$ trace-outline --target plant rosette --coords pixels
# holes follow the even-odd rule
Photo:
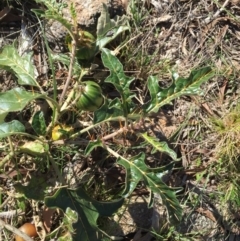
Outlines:
[[[102,90],[100,86],[96,83],[93,81],[86,81],[82,83],[84,85],[80,86],[80,93],[77,93],[77,95],[79,95],[76,105],[77,106],[78,110],[89,111],[95,111],[101,107],[104,101],[104,98],[102,94]]]

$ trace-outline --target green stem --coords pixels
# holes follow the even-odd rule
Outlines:
[[[60,112],[60,105],[59,107],[58,102],[51,98],[47,96],[44,96],[44,98],[52,104],[51,106],[53,109],[56,108],[58,113]]]
[[[15,151],[14,149],[11,138],[12,137],[8,136],[8,140],[10,147],[11,153],[13,153],[13,156]]]
[[[53,99],[47,96],[45,96],[45,98],[53,110],[53,115],[52,120],[48,127],[47,128],[46,132],[48,133],[50,131],[57,121],[59,116],[60,111],[60,107],[57,102]]]
[[[86,71],[85,70],[81,70],[81,73],[77,82],[75,83],[73,88],[68,96],[68,97],[62,106],[60,110],[61,112],[66,109],[67,109],[71,101],[73,101],[73,97],[76,92],[77,94],[77,90],[78,86],[81,82],[82,77],[86,74]]]
[[[72,74],[75,58],[76,50],[76,48],[77,41],[76,40],[76,36],[74,36],[74,38],[72,40],[72,45],[71,58],[69,68],[68,76],[62,92],[61,97],[60,95],[59,105],[61,105],[65,96],[67,90],[71,80]]]
[[[103,144],[103,148],[105,149],[111,154],[117,158],[121,157],[123,159],[127,161],[127,160],[120,155],[109,147],[109,146]]]
[[[53,85],[53,99],[56,103],[57,95],[57,84],[55,76],[55,69],[53,63],[53,61],[51,55],[51,51],[49,47],[47,39],[45,34],[43,34],[43,36],[47,52],[49,63],[50,67],[52,71]],[[53,120],[57,119],[56,118],[55,115],[56,113],[55,108],[57,108],[57,105],[54,105],[53,110]],[[42,31],[44,32],[44,29],[40,20],[37,15],[36,15]]]
[[[68,138],[71,139],[75,138],[84,133],[87,132],[92,129],[99,126],[104,123],[114,121],[126,121],[126,118],[122,116],[117,116],[119,117],[115,117],[109,118],[103,121],[89,126],[75,133]],[[133,115],[128,115],[127,118],[129,120],[135,120],[140,119],[141,115],[139,114],[131,114]]]
[[[46,142],[46,141],[38,137],[27,133],[21,132],[16,132],[9,134],[12,135],[20,135],[28,137],[32,139],[38,140],[39,141],[45,144]]]
[[[123,117],[118,116],[120,117],[116,117],[104,120],[104,121],[91,125],[75,133],[68,138],[70,139],[75,138],[80,135],[86,132],[87,132],[92,129],[106,122],[113,121],[123,121],[126,119]]]
[[[15,153],[16,152],[11,152],[1,160],[0,164],[0,168],[2,168],[5,164],[6,163],[13,157],[14,157]]]

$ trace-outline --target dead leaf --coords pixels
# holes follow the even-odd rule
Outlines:
[[[219,89],[219,95],[218,93],[219,97],[219,101],[218,101],[220,105],[222,105],[224,101],[224,96],[226,89],[228,81],[229,80],[225,80],[222,87]]]
[[[150,232],[148,232],[142,236],[141,230],[139,230],[135,235],[132,241],[150,241],[152,238],[152,236]]]
[[[214,222],[218,222],[217,221],[215,217],[211,211],[210,210],[206,210],[200,207],[201,208],[196,209],[196,211],[200,213],[201,214],[202,214]]]
[[[151,4],[155,7],[158,12],[160,12],[162,9],[161,3],[160,2],[155,0],[151,0]]]
[[[11,10],[9,7],[5,7],[4,9],[0,11],[0,22],[4,17],[5,19],[5,15],[6,17]]]
[[[52,222],[52,218],[54,213],[56,210],[57,209],[51,209],[47,207],[45,207],[42,213],[43,224],[45,229],[46,229],[47,233],[49,233],[51,229]]]
[[[153,23],[156,24],[163,22],[167,22],[173,17],[171,15],[167,14],[164,15],[160,17],[156,18],[153,19]]]
[[[188,52],[186,48],[187,42],[187,38],[185,37],[182,44],[182,53],[183,51],[184,55],[188,55]]]
[[[209,114],[211,115],[209,116],[215,116],[215,115],[211,108],[209,107],[207,103],[202,103],[201,105],[205,111]]]

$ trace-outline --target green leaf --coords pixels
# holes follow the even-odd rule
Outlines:
[[[157,138],[148,136],[147,133],[144,133],[139,135],[145,139],[145,142],[141,143],[141,145],[148,145],[150,144],[153,148],[151,152],[153,154],[157,152],[157,151],[168,154],[173,160],[178,161],[177,155],[175,151],[170,148],[169,147],[167,143],[163,141],[161,143]]]
[[[98,141],[93,141],[89,142],[85,150],[84,155],[87,156],[94,150],[92,149],[95,149],[97,147],[102,147],[102,141],[100,140],[96,140]]]
[[[118,15],[117,20],[111,19],[110,18],[108,10],[106,5],[104,3],[103,6],[101,14],[99,18],[98,17],[97,32],[97,41],[96,43],[98,47],[100,50],[110,42],[114,39],[120,34],[125,31],[130,30],[130,29],[127,25],[127,20],[126,16],[119,17]]]
[[[25,132],[25,126],[23,124],[16,120],[13,120],[13,121],[5,123],[0,124],[0,139],[11,135],[15,133],[24,132]]]
[[[37,3],[41,3],[45,5],[47,9],[47,11],[49,11],[53,13],[59,14],[59,15],[61,14],[63,9],[68,7],[68,4],[65,2],[61,2],[60,0],[60,2],[56,0],[47,0],[49,1],[43,0],[35,0]],[[43,10],[41,10],[44,12],[47,12]]]
[[[67,206],[66,212],[63,219],[63,225],[67,227],[67,231],[68,231],[65,235],[64,233],[64,237],[59,237],[58,240],[61,241],[65,241],[67,239],[68,241],[72,241],[73,239],[72,240],[72,235],[70,234],[74,233],[74,231],[73,224],[77,222],[78,218],[78,214],[77,212],[73,210],[68,207]]]
[[[124,114],[122,109],[122,105],[119,99],[117,98],[115,98],[115,99],[109,102],[110,101],[106,99],[104,104],[101,108],[94,112],[94,118],[93,120],[94,124],[104,121],[104,122],[109,121],[116,119],[115,120],[123,118]]]
[[[65,8],[67,7],[67,3],[64,3],[53,0],[52,1],[40,0],[36,0],[36,2],[41,3],[45,5],[47,9],[46,10],[32,9],[33,12],[43,18],[46,18],[51,20],[55,20],[59,22],[70,32],[72,32],[73,26],[70,21],[64,18],[62,12],[63,8]]]
[[[21,147],[20,145],[19,150],[30,155],[37,156],[41,156],[39,157],[46,155],[49,150],[49,148],[48,144],[40,142],[36,140],[37,141],[31,141],[24,143]]]
[[[36,134],[44,136],[46,133],[46,125],[44,115],[42,111],[39,111],[34,114],[32,122],[32,126],[34,130],[36,133]]]
[[[25,85],[38,86],[38,84],[35,79],[34,67],[32,63],[32,54],[30,53],[26,54],[24,57],[19,55],[17,49],[13,46],[5,46],[3,50],[0,55],[0,64],[1,68],[8,70],[10,69],[17,76],[19,85]]]
[[[18,87],[0,94],[0,121],[2,122],[6,116],[9,112],[14,112],[23,110],[24,107],[31,101],[37,98],[39,98],[43,96],[42,94],[35,93],[26,91],[26,90]]]
[[[189,77],[185,79],[186,78],[177,78],[173,76],[174,81],[173,82],[171,86],[165,89],[160,88],[158,81],[159,81],[157,77],[155,76],[150,76],[148,79],[148,88],[150,92],[151,100],[143,106],[145,113],[154,112],[158,112],[159,108],[169,103],[173,100],[183,95],[190,95],[201,94],[201,92],[200,85],[208,80],[212,77],[214,76],[214,72],[212,71],[210,67],[205,67],[203,68],[198,70],[192,71]]]
[[[130,85],[134,78],[127,77],[124,73],[122,64],[121,63],[115,56],[111,54],[111,51],[103,47],[102,52],[102,59],[104,66],[108,68],[110,70],[110,74],[105,81],[105,82],[113,84],[121,96],[121,104],[124,115],[122,116],[126,117],[132,111],[135,106],[133,100],[132,102],[132,98],[136,95],[134,93],[130,91]]]
[[[145,153],[141,153],[135,156],[128,160],[122,157],[118,157],[118,164],[122,165],[126,170],[126,176],[125,189],[123,195],[128,196],[133,192],[137,185],[140,181],[144,181],[145,184],[150,191],[152,193],[160,195],[163,203],[167,208],[169,215],[170,221],[173,223],[177,223],[180,221],[182,214],[182,209],[176,197],[174,190],[166,185],[161,179],[170,171],[166,170],[167,169],[172,168],[172,164],[167,167],[155,168],[150,168],[144,163],[145,157]],[[152,199],[151,197],[149,203],[153,204],[152,203]]]
[[[110,74],[105,81],[105,82],[112,83],[115,87],[122,97],[125,97],[125,99],[131,98],[134,94],[130,91],[129,87],[134,78],[126,76],[123,70],[123,67],[121,63],[117,58],[117,57],[112,54],[111,51],[105,48],[103,48],[102,51],[102,59],[104,66],[108,68],[110,70]]]
[[[28,184],[26,186],[19,183],[14,184],[14,188],[20,193],[24,194],[26,198],[30,199],[39,200],[43,200],[47,187],[48,189],[49,184],[47,183],[47,179],[43,177],[36,177],[33,175],[30,180]]]
[[[97,220],[99,216],[109,216],[113,214],[118,208],[122,206],[124,200],[122,199],[111,202],[99,202],[89,197],[83,189],[79,188],[74,190],[72,189],[62,188],[57,191],[54,196],[45,198],[45,203],[49,208],[53,208],[53,207],[62,209],[66,214],[66,210],[68,207],[70,208],[78,213],[78,221],[73,224],[74,233],[72,234],[73,240],[77,241],[82,240],[87,241],[100,240],[97,234],[99,230],[97,224]]]

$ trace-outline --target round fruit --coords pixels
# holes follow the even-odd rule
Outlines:
[[[63,125],[59,126],[61,125],[58,125],[54,127],[52,131],[52,140],[54,141],[66,138],[70,135],[73,130],[73,128],[68,126]]]
[[[104,99],[102,95],[102,91],[100,86],[96,83],[92,81],[85,81],[83,84],[85,85],[81,87],[81,93],[76,105],[78,109],[86,111],[95,111],[100,108],[103,103]]]
[[[28,235],[30,237],[36,237],[37,235],[37,231],[35,225],[31,223],[26,223],[24,224],[18,229]],[[15,237],[15,241],[24,241],[26,240],[21,237],[17,235]]]

